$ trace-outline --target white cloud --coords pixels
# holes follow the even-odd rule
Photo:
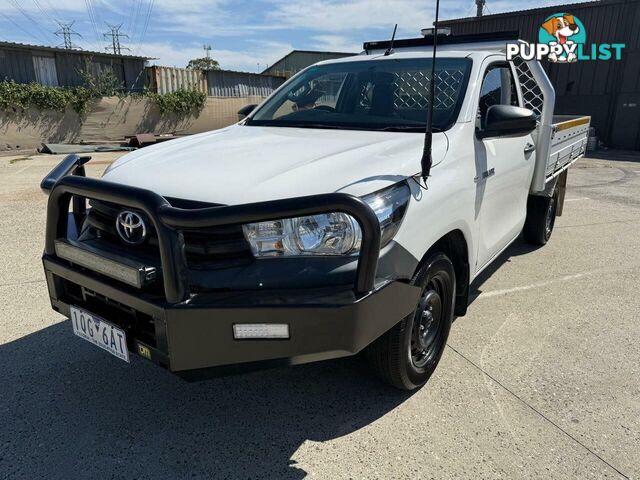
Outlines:
[[[64,11],[69,12],[86,11],[86,5],[84,0],[40,0],[39,4],[45,11],[54,10],[58,12]],[[19,0],[18,4],[21,9],[29,13],[35,13],[40,12],[37,2],[21,1]],[[2,1],[0,4],[0,11],[5,13],[20,14],[20,10],[16,8],[12,2]]]
[[[394,23],[398,23],[404,28],[410,25],[413,30],[431,21],[434,2],[418,2],[414,0],[355,0],[348,2],[328,0],[284,1],[276,0],[274,4],[274,10],[266,17],[271,21],[285,25],[291,28],[303,28],[317,31],[330,32],[348,32],[356,30],[387,27],[391,29]],[[454,4],[459,5],[469,3],[465,0],[448,0],[447,5]]]
[[[267,23],[273,23],[292,29],[307,29],[320,32],[343,33],[367,29],[388,29],[390,35],[394,24],[398,23],[398,34],[416,36],[422,28],[432,25],[435,14],[435,0],[352,0],[347,2],[340,0],[270,0],[274,8],[267,16]],[[490,13],[496,13],[555,5],[565,5],[583,0],[540,0],[535,4],[524,4],[519,0],[490,0],[487,4]],[[440,6],[440,19],[448,19],[475,15],[475,2],[471,0],[442,0]]]
[[[348,52],[359,53],[362,49],[362,41],[354,40],[345,36],[326,34],[321,35],[316,35],[310,38],[313,42],[314,48],[324,51]]]
[[[432,25],[435,0],[134,0],[17,0],[19,6],[35,21],[31,21],[11,2],[0,0],[0,38],[33,43],[56,45],[62,41],[52,33],[57,27],[54,21],[59,16],[66,21],[76,20],[74,27],[83,37],[73,37],[76,43],[86,49],[104,51],[105,41],[101,35],[107,28],[104,21],[114,24],[123,23],[122,31],[130,36],[122,39],[123,45],[133,48],[131,53],[160,57],[159,64],[183,66],[192,58],[203,56],[202,43],[213,44],[213,55],[224,68],[255,71],[276,60],[294,48],[359,52],[363,41],[390,38],[394,24],[398,23],[398,37],[416,37],[421,28]],[[491,13],[552,5],[567,5],[577,0],[540,0],[533,6],[514,0],[489,0],[488,5]],[[475,10],[473,0],[441,0],[441,19],[471,16]],[[147,32],[143,36],[145,20],[153,1],[153,7]],[[91,20],[88,11],[89,5],[92,11]],[[39,6],[49,14],[44,16]]]
[[[210,56],[217,60],[223,69],[229,70],[259,72],[292,50],[293,46],[287,43],[273,42],[262,42],[254,48],[243,50],[213,49]],[[202,57],[204,53],[201,45],[178,46],[167,42],[157,43],[142,44],[139,51],[159,58],[151,64],[167,66],[185,67],[190,59]]]

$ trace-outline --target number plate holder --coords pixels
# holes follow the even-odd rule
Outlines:
[[[129,355],[125,331],[94,314],[78,307],[74,306],[70,306],[70,318],[73,328],[74,334],[106,351],[120,359],[129,362]]]

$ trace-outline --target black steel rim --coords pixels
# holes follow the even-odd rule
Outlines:
[[[444,310],[442,298],[446,298],[446,287],[444,281],[438,276],[434,276],[427,285],[422,295],[417,313],[414,319],[411,336],[410,354],[412,362],[416,368],[420,369],[425,367],[437,354],[439,347],[439,339],[442,323]]]

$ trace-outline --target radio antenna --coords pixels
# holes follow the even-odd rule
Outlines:
[[[436,66],[436,60],[438,37],[439,0],[436,0],[436,4],[433,39],[433,57],[431,69],[431,80],[428,93],[427,116],[425,138],[421,163],[421,175],[426,185],[427,179],[430,175],[430,171],[433,163],[432,154],[433,117],[434,104],[435,100]]]
[[[384,56],[387,56],[393,53],[393,47],[396,33],[398,24],[395,24],[395,25],[392,36],[389,46],[386,51],[385,50]]]

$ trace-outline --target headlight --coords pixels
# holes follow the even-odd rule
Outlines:
[[[348,214],[332,213],[249,224],[243,227],[245,236],[251,246],[254,256],[259,257],[310,255],[345,255],[358,250],[361,238],[360,228],[356,220]]]
[[[348,214],[337,212],[248,224],[243,226],[245,236],[255,257],[265,257],[310,255],[317,256],[330,256],[353,255],[359,252],[362,236],[361,230],[356,220]],[[399,227],[407,207],[411,189],[404,182],[362,198],[373,209],[380,223],[381,231],[381,246],[385,245],[393,238]]]

